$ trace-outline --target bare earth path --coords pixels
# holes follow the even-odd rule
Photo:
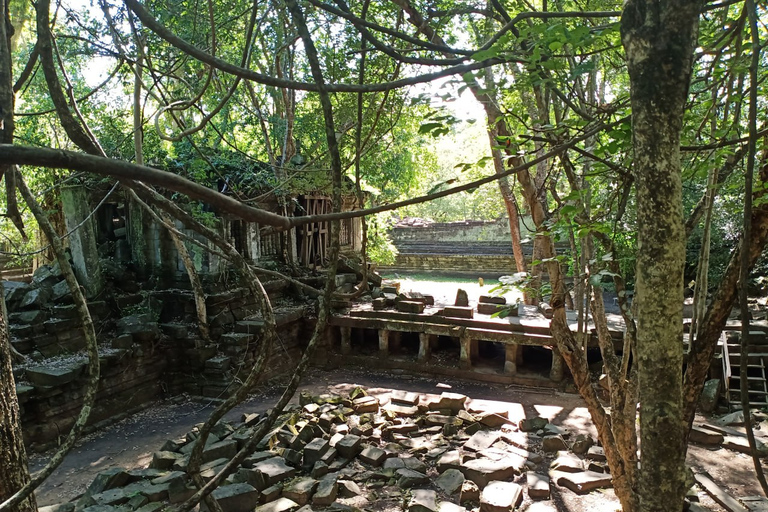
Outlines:
[[[146,467],[155,451],[168,439],[179,437],[204,420],[213,408],[213,404],[187,401],[177,399],[160,402],[129,418],[86,437],[37,493],[38,505],[43,506],[70,500],[83,493],[98,472],[112,467],[133,468]],[[448,389],[452,392],[465,394],[474,399],[498,400],[515,404],[514,410],[521,417],[542,416],[574,433],[585,432],[596,434],[580,396],[552,391],[454,380],[439,380],[429,377],[364,372],[345,369],[328,372],[316,370],[308,376],[300,390],[309,390],[314,394],[326,392],[344,393],[361,384],[374,394],[391,389],[397,389],[438,394]],[[689,454],[689,463],[699,470],[708,470],[714,480],[734,496],[756,495],[760,492],[749,457],[723,449],[712,450],[692,445]],[[553,504],[559,511],[578,512],[620,510],[612,490],[597,491],[583,497],[553,485]],[[276,401],[282,388],[276,386],[264,389],[229,414],[226,419],[235,420],[244,412],[262,412]],[[39,469],[51,453],[32,456],[32,470]],[[721,510],[704,493],[700,493],[702,503],[712,510]]]

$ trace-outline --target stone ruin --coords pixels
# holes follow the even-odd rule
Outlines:
[[[375,500],[377,509],[417,512],[461,512],[478,507],[481,512],[509,512],[524,503],[538,502],[537,511],[555,511],[551,501],[551,484],[581,494],[612,486],[604,455],[589,435],[572,433],[539,417],[511,419],[509,404],[472,399],[452,392],[434,396],[397,390],[374,397],[357,387],[349,396],[300,394],[300,405],[287,409],[238,470],[232,474],[212,493],[224,512],[287,512],[320,509],[349,511],[367,509]],[[167,441],[154,455],[148,468],[136,470],[111,469],[99,474],[84,495],[70,502],[43,508],[40,512],[155,512],[168,503],[180,503],[196,492],[185,470],[200,426],[180,438]],[[244,414],[240,423],[218,422],[204,447],[200,477],[206,482],[213,478],[253,434],[262,419],[259,414]]]

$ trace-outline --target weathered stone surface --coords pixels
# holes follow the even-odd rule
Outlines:
[[[418,489],[413,491],[408,506],[408,512],[437,512],[437,505],[436,500],[437,496],[434,490]]]
[[[418,415],[419,411],[418,407],[414,405],[404,405],[396,403],[390,402],[383,407],[384,411],[390,412],[396,416],[401,417],[412,417]]]
[[[381,465],[387,457],[387,453],[383,450],[377,447],[372,446],[368,446],[359,454],[359,459],[364,462],[370,464],[375,467],[377,467]]]
[[[402,460],[405,466],[405,468],[413,470],[422,473],[426,473],[428,469],[426,464],[419,459],[415,457],[404,457],[400,460]]]
[[[726,435],[721,445],[725,448],[749,455],[751,452],[748,441],[746,437],[734,436]],[[755,439],[756,447],[759,456],[764,456],[768,455],[768,445],[758,439]]]
[[[259,504],[259,492],[253,487],[246,483],[237,483],[229,485],[221,486],[211,493],[221,507],[224,512],[250,512]],[[201,505],[201,509],[205,508]]]
[[[464,449],[474,451],[480,451],[488,448],[496,442],[498,441],[501,435],[499,431],[478,431],[470,437],[470,438],[464,445]]]
[[[284,459],[280,457],[273,457],[273,458],[258,462],[252,467],[263,474],[267,486],[271,486],[285,479],[294,477],[296,470],[286,464]]]
[[[451,416],[439,414],[429,414],[424,417],[425,424],[431,426],[437,426],[450,425],[452,424],[457,425],[461,423],[461,420],[460,420],[454,416]]]
[[[610,487],[612,486],[612,479],[609,474],[599,473],[588,471],[577,473],[558,473],[557,484],[563,486],[579,494],[584,494],[596,489]]]
[[[448,501],[440,501],[438,504],[438,512],[466,512],[467,510],[466,508],[455,504]]]
[[[353,402],[353,408],[357,414],[362,414],[372,412],[378,412],[379,406],[379,402],[375,397],[369,396],[365,396],[355,399]]]
[[[449,469],[445,471],[435,480],[435,484],[449,494],[453,494],[460,491],[465,480],[464,475],[458,469]]]
[[[71,382],[77,379],[81,373],[83,367],[69,368],[53,368],[42,366],[30,367],[25,370],[26,377],[34,384],[40,386],[53,387],[62,386]]]
[[[312,503],[317,506],[329,506],[335,501],[338,493],[338,485],[336,475],[330,475],[320,480],[316,490],[312,498]]]
[[[331,448],[329,443],[327,440],[320,438],[316,438],[304,447],[303,458],[304,466],[309,468],[314,466],[317,462],[321,460],[323,455]]]
[[[88,495],[92,495],[100,493],[104,491],[123,486],[128,483],[130,477],[125,469],[119,468],[112,468],[98,473],[86,491]]]
[[[606,462],[606,457],[603,448],[599,446],[591,446],[586,454],[586,458],[598,462]]]
[[[458,289],[454,305],[461,307],[467,307],[469,304],[468,293],[462,289]]]
[[[342,497],[347,498],[351,498],[362,495],[362,491],[358,485],[354,481],[348,480],[338,480],[339,488],[339,493]]]
[[[517,484],[511,482],[497,481],[492,481],[483,489],[480,498],[480,512],[510,512],[519,504],[522,499],[522,488]]]
[[[154,452],[152,461],[149,467],[159,469],[170,469],[173,467],[174,463],[183,458],[184,458],[184,455],[174,452],[164,451]]]
[[[521,431],[526,432],[535,432],[543,428],[547,425],[548,421],[544,418],[536,416],[531,418],[524,418],[519,422],[518,427]]]
[[[399,390],[393,390],[391,393],[391,400],[394,402],[400,403],[412,406],[416,406],[419,402],[421,397],[418,393],[410,392]]]
[[[420,301],[406,300],[401,300],[396,303],[396,309],[401,312],[410,313],[420,314],[424,312],[425,307],[425,303]]]
[[[235,483],[246,483],[254,487],[256,490],[261,491],[267,487],[265,479],[262,473],[256,470],[245,468],[241,468],[232,476],[232,481]]]
[[[591,436],[584,434],[577,434],[573,439],[571,443],[571,449],[575,454],[582,455],[586,454],[590,448],[594,445],[594,441]]]
[[[542,440],[542,449],[546,452],[557,452],[563,450],[567,450],[568,447],[561,435],[546,435]]]
[[[408,488],[429,483],[429,478],[424,474],[407,468],[404,468],[396,470],[395,474],[397,478],[397,485],[402,488]]]
[[[295,480],[285,487],[282,492],[283,497],[290,499],[302,506],[307,504],[318,485],[318,481],[310,477],[302,477]]]
[[[558,453],[557,458],[550,464],[550,469],[562,472],[566,472],[575,473],[583,471],[584,467],[584,463],[579,457],[564,451]]]
[[[531,499],[550,499],[550,482],[548,476],[532,472],[528,472],[526,476],[527,480],[527,484],[528,494]]]
[[[293,501],[287,498],[281,497],[281,498],[261,506],[255,508],[254,512],[292,512],[298,509],[299,505]]]
[[[467,400],[467,396],[461,394],[444,392],[436,399],[432,399],[427,402],[428,410],[450,410],[455,414],[464,409]]]
[[[495,461],[485,458],[466,461],[461,465],[461,470],[466,478],[473,481],[482,489],[490,482],[496,480],[506,480],[511,478],[519,472],[524,462],[515,461],[514,463],[505,460]]]
[[[689,439],[690,442],[707,445],[712,445],[716,446],[722,444],[724,440],[724,436],[721,434],[696,427],[693,427],[690,432]]]
[[[480,499],[480,490],[476,483],[470,480],[465,480],[461,487],[460,494],[459,503],[478,502]]]
[[[439,459],[437,463],[437,467],[439,472],[443,472],[449,469],[460,469],[463,458],[461,454],[458,450],[451,450],[445,452]]]
[[[715,409],[717,405],[717,401],[719,394],[721,379],[711,379],[706,381],[699,399],[699,406],[702,412],[706,414],[711,414]]]
[[[349,434],[342,437],[334,446],[340,456],[349,459],[353,458],[360,452],[362,440],[358,435]]]
[[[474,309],[470,307],[450,306],[446,306],[443,311],[443,315],[447,317],[461,318],[470,319],[474,317]]]

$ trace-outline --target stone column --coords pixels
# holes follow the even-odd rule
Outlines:
[[[472,343],[473,341],[468,334],[464,333],[459,337],[460,345],[460,363],[462,368],[466,369],[470,369],[472,365],[472,357],[473,353],[472,348]]]
[[[419,333],[419,337],[420,343],[419,347],[418,362],[426,362],[430,359],[431,353],[431,349],[430,340],[432,336],[426,333]]]
[[[550,374],[550,379],[555,382],[561,382],[564,377],[564,361],[562,357],[557,349],[553,347],[552,350],[552,364]]]
[[[399,351],[401,347],[402,332],[398,331],[390,331],[389,346],[390,353]]]
[[[347,355],[351,353],[351,327],[340,327],[341,339],[341,352],[343,355]]]
[[[505,349],[506,355],[505,360],[504,373],[508,375],[517,374],[517,366],[519,357],[520,347],[519,345],[513,343],[511,344],[506,344]]]
[[[61,188],[60,192],[66,229],[69,234],[68,242],[73,262],[73,269],[79,283],[83,287],[87,298],[92,298],[102,291],[104,283],[101,271],[93,216],[89,217],[91,211],[86,188],[82,186],[67,186]]]
[[[382,329],[378,331],[379,341],[379,356],[384,358],[388,357],[389,353],[390,335],[390,330]]]

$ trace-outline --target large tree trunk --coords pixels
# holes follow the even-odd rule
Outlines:
[[[686,239],[682,211],[682,187],[680,153],[680,134],[692,67],[693,51],[696,43],[700,2],[683,0],[660,3],[643,0],[630,0],[626,5],[621,22],[622,41],[626,51],[630,84],[633,128],[634,172],[637,194],[638,246],[635,297],[636,304],[638,384],[640,405],[641,468],[638,487],[641,511],[682,511],[685,488],[684,458],[686,437],[682,421],[682,336],[683,271]]]

